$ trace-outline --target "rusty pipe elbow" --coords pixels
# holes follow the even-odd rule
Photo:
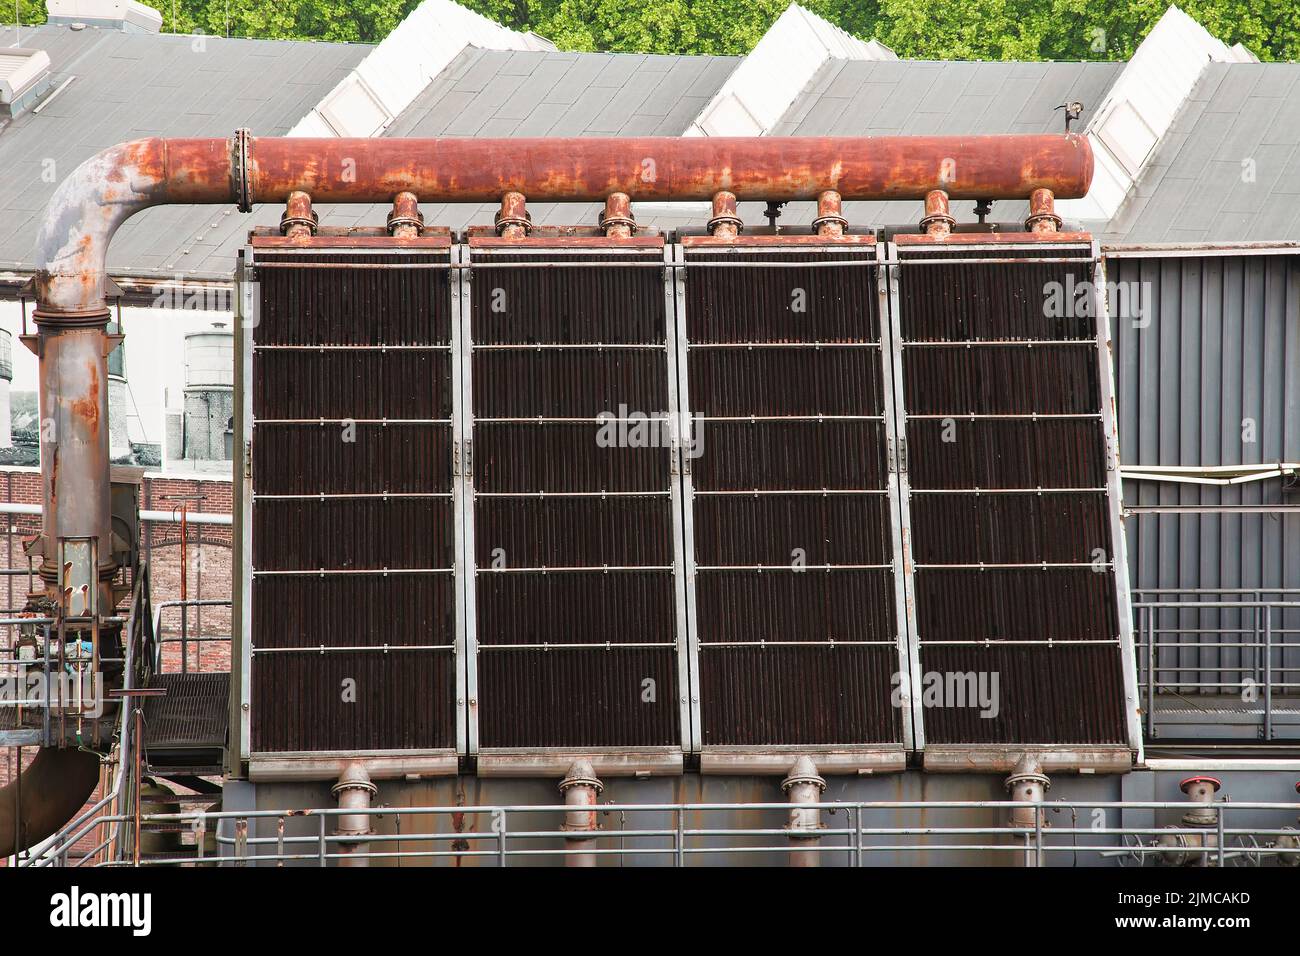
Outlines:
[[[232,203],[240,200],[234,157],[240,137],[233,140],[149,138],[127,142],[106,149],[80,164],[58,187],[46,207],[35,250],[37,317],[48,322],[95,315],[106,310],[104,283],[107,249],[116,231],[127,219],[146,208],[165,203]]]
[[[0,789],[0,859],[34,846],[51,836],[72,819],[93,794],[99,781],[100,759],[96,754],[72,748],[60,749],[47,747],[40,750],[27,768],[6,786]],[[21,820],[18,816],[18,787],[22,789]]]

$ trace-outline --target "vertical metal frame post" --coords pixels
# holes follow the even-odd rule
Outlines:
[[[877,288],[879,299],[880,350],[883,373],[883,402],[888,448],[888,484],[893,552],[896,618],[898,640],[899,686],[902,696],[904,745],[910,752],[924,749],[925,738],[920,681],[918,634],[915,624],[911,550],[910,490],[907,464],[906,413],[903,400],[902,339],[899,324],[899,286],[898,263],[893,243],[883,243],[878,246]]]
[[[457,636],[462,653],[458,658],[457,678],[458,728],[463,720],[464,741],[462,753],[468,756],[476,755],[479,749],[477,612],[476,607],[475,499],[473,469],[474,411],[472,397],[472,362],[473,350],[471,249],[467,243],[452,246],[453,322],[460,327],[454,337],[453,361],[457,369],[459,413],[455,415],[454,471],[459,517],[456,525],[460,539],[459,566],[461,585],[458,590],[459,630]]]
[[[698,629],[695,608],[695,576],[692,461],[685,442],[697,442],[690,410],[685,319],[684,255],[680,244],[664,243],[665,308],[670,410],[677,428],[677,438],[673,452],[671,485],[674,541],[675,593],[677,607],[679,704],[683,752],[697,753],[702,746],[700,709]]]
[[[1102,417],[1106,448],[1106,493],[1113,554],[1111,558],[1117,591],[1118,636],[1121,654],[1125,707],[1125,723],[1130,745],[1139,763],[1144,759],[1141,711],[1138,686],[1128,559],[1124,523],[1116,408],[1116,390],[1105,267],[1098,243],[1095,239],[1092,244],[1093,297]],[[1154,642],[1155,626],[1153,613],[1150,638]],[[1153,672],[1149,676],[1153,690],[1155,677]]]

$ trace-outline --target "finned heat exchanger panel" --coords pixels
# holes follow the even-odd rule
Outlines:
[[[455,380],[449,250],[445,242],[403,249],[325,248],[295,250],[253,247],[253,321],[245,320],[245,348],[251,349],[251,643],[251,745],[253,752],[446,749],[455,746],[456,543],[453,474]]]
[[[681,303],[685,391],[693,430],[683,453],[691,608],[698,648],[700,744],[709,748],[834,747],[902,747],[908,714],[899,706],[898,681],[905,680],[906,648],[899,612],[897,496],[891,492],[889,375],[875,245],[856,241],[818,247],[743,243],[729,249],[707,241],[685,245]]]
[[[623,249],[598,240],[566,246],[470,243],[463,296],[469,364],[466,384],[472,453],[464,470],[473,573],[471,597],[470,751],[516,751],[543,748],[680,748],[688,741],[689,719],[682,697],[687,687],[675,459],[675,369],[662,244],[654,240]]]
[[[913,695],[927,745],[1128,745],[1132,734],[1126,710],[1127,595],[1116,556],[1121,550],[1105,317],[1094,291],[1095,258],[1090,242],[989,243],[991,245],[899,243],[893,296],[900,432],[904,438],[905,492],[917,662],[913,669]]]

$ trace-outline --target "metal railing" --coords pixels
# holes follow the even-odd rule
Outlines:
[[[566,832],[561,825],[572,806],[550,805],[337,808],[158,813],[140,816],[141,825],[182,829],[194,834],[194,847],[156,859],[141,858],[137,865],[248,866],[394,865],[474,862],[502,867],[521,862],[561,864],[574,854],[619,865],[669,865],[768,862],[796,854],[832,865],[865,866],[886,863],[970,863],[970,854],[982,854],[983,862],[1029,865],[1144,865],[1177,856],[1181,865],[1224,866],[1300,860],[1300,842],[1292,823],[1300,805],[1281,803],[1215,803],[1214,824],[1158,826],[1156,813],[1184,814],[1188,802],[1123,802],[899,801],[894,802],[796,803],[604,804],[596,808],[607,822],[598,831]],[[131,814],[116,814],[68,828],[66,838],[28,863],[35,866],[131,865],[130,857],[75,856],[72,848],[97,827],[132,825]],[[790,819],[791,810],[816,810],[833,821],[812,831],[771,824]],[[1037,810],[1034,827],[987,823],[990,814],[1003,818],[1015,808]],[[363,835],[335,833],[339,816],[366,815],[373,832]],[[1139,811],[1151,818],[1138,825],[1079,826],[1079,819],[1105,820]],[[1278,815],[1278,826],[1248,826],[1244,816],[1263,812]],[[422,820],[430,830],[403,830],[403,820]],[[456,829],[464,820],[486,820],[488,828]],[[944,811],[963,817],[950,824],[931,822]],[[216,856],[204,849],[209,830],[215,833]],[[539,814],[554,825],[540,829],[534,821]],[[715,825],[705,825],[711,816],[722,816]],[[376,831],[377,821],[393,832]]]
[[[196,633],[190,634],[186,609],[193,607],[233,607],[231,599],[188,599],[163,601],[154,605],[153,629],[156,651],[154,661],[154,669],[157,674],[163,672],[163,653],[165,645],[179,645],[180,673],[188,673],[191,647],[196,649],[196,670],[203,671],[203,645],[211,643],[231,644],[231,634],[205,634],[200,630]],[[164,611],[173,608],[181,608],[181,619],[179,633],[168,635],[163,620]]]
[[[1136,660],[1147,737],[1154,740],[1176,712],[1183,736],[1272,740],[1300,734],[1300,589],[1198,589],[1154,588],[1133,590]],[[1295,725],[1294,733],[1281,732]]]
[[[47,865],[50,859],[65,859],[75,851],[81,860],[105,864],[124,858],[124,842],[135,832],[133,819],[139,808],[139,777],[134,771],[135,758],[140,746],[138,721],[133,720],[135,707],[124,697],[116,718],[116,747],[105,761],[104,794],[55,834],[18,856],[18,866]],[[129,691],[148,684],[151,663],[156,657],[149,604],[150,577],[147,563],[142,562],[134,581],[130,609],[125,624],[122,690]],[[90,848],[76,849],[83,839],[92,836],[97,842]]]

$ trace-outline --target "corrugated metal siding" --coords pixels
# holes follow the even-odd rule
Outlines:
[[[489,748],[664,746],[682,742],[678,701],[678,615],[674,566],[671,450],[665,447],[601,446],[599,416],[661,415],[671,410],[664,279],[661,250],[641,253],[538,250],[518,255],[472,249],[471,303],[474,530],[479,747]],[[555,267],[566,261],[643,263],[624,267]],[[538,268],[492,268],[493,263],[538,262]]]
[[[1127,465],[1225,465],[1300,460],[1300,259],[1287,255],[1113,258],[1107,262],[1112,333],[1116,355],[1121,461]],[[1300,588],[1300,514],[1137,514],[1126,521],[1133,588],[1248,588],[1266,592],[1278,588]],[[1184,693],[1194,692],[1179,682],[1238,682],[1259,677],[1252,651],[1200,646],[1225,639],[1205,634],[1181,638],[1186,646],[1161,650],[1161,682]],[[1125,482],[1125,505],[1300,504],[1300,495],[1284,493],[1279,479],[1227,487],[1145,481]],[[1250,629],[1252,611],[1162,611],[1160,628]],[[1276,653],[1274,664],[1300,668],[1300,613],[1288,611],[1273,624],[1291,630],[1289,651]],[[1243,440],[1246,419],[1253,423],[1255,442]]]
[[[453,638],[455,626],[454,529],[451,458],[452,376],[450,348],[451,305],[446,252],[399,254],[258,251],[257,262],[302,262],[303,268],[264,267],[257,271],[259,311],[253,331],[253,590],[252,746],[255,751],[440,748],[454,744],[455,714]],[[342,264],[424,263],[434,268],[365,269],[321,267]],[[283,574],[321,570],[343,572],[321,575]],[[356,497],[387,493],[418,497]],[[284,649],[323,647],[326,652]],[[331,652],[328,648],[377,648]]]
[[[1126,739],[1115,575],[1092,564],[1100,552],[1109,562],[1113,549],[1105,488],[1107,471],[1094,315],[1090,313],[1052,315],[1046,304],[1050,282],[1064,288],[1089,282],[1089,262],[908,264],[916,259],[995,258],[1034,255],[1005,249],[987,253],[946,249],[941,251],[900,251],[897,329],[901,337],[915,607],[921,674],[974,674],[991,693],[996,675],[996,714],[979,706],[977,699],[927,701],[923,712],[926,742],[949,744],[1058,743],[1125,743]],[[1061,257],[1065,250],[1043,246],[1042,256]],[[995,567],[1046,563],[1070,567]],[[1041,414],[1076,417],[1030,419]]]
[[[887,473],[880,319],[875,266],[737,268],[704,266],[699,263],[872,261],[875,249],[829,252],[784,250],[728,252],[687,251],[685,312],[689,397],[703,454],[691,461],[696,617],[699,641],[702,739],[705,746],[864,744],[902,741],[901,712],[891,704],[892,677],[899,669]]]

